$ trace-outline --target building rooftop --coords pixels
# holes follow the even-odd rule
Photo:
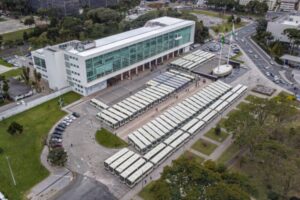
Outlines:
[[[287,54],[286,54],[281,57],[279,58],[282,60],[286,60],[300,63],[300,57],[299,56],[295,56]]]
[[[14,98],[15,97],[26,94],[30,91],[32,90],[30,86],[26,85],[26,84],[21,82],[16,79],[12,78],[10,78],[9,81],[9,93],[10,97]]]
[[[102,52],[116,48],[120,48],[120,47],[129,43],[137,42],[142,39],[146,37],[150,37],[160,33],[167,32],[175,27],[179,27],[188,25],[192,25],[194,22],[192,21],[169,17],[163,17],[154,19],[147,22],[144,27],[139,28],[118,34],[103,38],[94,41],[94,47],[82,51],[75,48],[68,50],[68,52],[79,55],[84,57],[92,55],[99,52]]]

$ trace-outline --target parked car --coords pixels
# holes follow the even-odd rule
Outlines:
[[[55,130],[55,131],[59,131],[63,132],[65,129],[60,127],[56,127]]]
[[[62,123],[61,123],[57,125],[59,126],[58,127],[66,128],[68,126],[66,124]]]
[[[77,118],[81,117],[80,116],[80,114],[76,112],[74,112],[71,114]]]

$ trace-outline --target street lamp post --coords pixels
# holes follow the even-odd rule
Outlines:
[[[14,185],[16,186],[16,183],[13,173],[9,160],[9,158],[7,155],[6,158],[10,172]]]

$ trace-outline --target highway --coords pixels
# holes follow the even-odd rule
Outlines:
[[[250,38],[254,33],[255,35],[257,23],[256,22],[248,25],[236,31],[235,42],[239,45],[260,71],[269,79],[274,82],[281,87],[286,89],[292,92],[295,92],[294,88],[299,87],[293,78],[291,74],[292,70],[289,68],[278,64],[263,50]]]

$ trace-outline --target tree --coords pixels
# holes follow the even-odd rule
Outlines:
[[[26,17],[24,20],[24,24],[27,25],[31,25],[35,23],[35,21],[33,17],[31,15],[30,17]]]
[[[21,76],[23,80],[24,80],[26,84],[29,84],[30,80],[30,68],[28,67],[23,67],[22,70],[22,75]]]
[[[218,123],[215,129],[215,133],[216,135],[220,135],[221,133],[221,128],[219,124]]]
[[[23,32],[23,40],[26,41],[27,41],[29,37],[28,36],[27,32],[25,32],[27,31]]]
[[[241,17],[237,16],[239,17],[237,17],[235,22],[238,24],[242,23],[241,22]]]
[[[64,148],[55,148],[50,150],[47,158],[50,163],[55,166],[65,166],[68,157],[66,151],[65,152]]]
[[[3,80],[2,89],[4,98],[9,99],[9,92],[8,94],[9,89],[9,85],[7,80],[5,79]]]
[[[7,130],[7,132],[11,134],[11,135],[20,134],[23,132],[23,126],[18,123],[13,121],[9,126]]]
[[[220,185],[227,189],[224,194],[225,196],[231,198],[222,198],[225,199],[239,199],[246,200],[250,199],[249,195],[253,191],[253,187],[248,183],[248,179],[240,174],[228,172],[227,169],[216,164],[212,161],[205,162],[204,165],[199,165],[194,159],[183,157],[173,161],[172,166],[165,167],[160,179],[150,186],[149,190],[151,194],[156,199],[210,199],[215,200],[214,197],[220,196],[218,189],[215,189],[216,185]]]
[[[300,42],[300,30],[293,28],[288,28],[283,31],[283,34],[287,36],[290,41],[290,47],[291,45],[290,52],[292,55],[296,46],[299,46]]]
[[[4,149],[0,147],[0,155],[3,154],[4,150]]]

